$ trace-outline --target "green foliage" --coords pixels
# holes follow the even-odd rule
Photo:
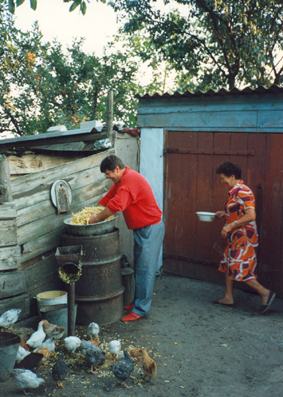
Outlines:
[[[214,89],[240,87],[247,85],[254,87],[261,85],[281,84],[283,68],[279,61],[283,43],[283,5],[281,0],[164,0],[164,4],[175,6],[183,6],[183,12],[171,8],[166,14],[155,7],[156,2],[152,0],[115,0],[110,3],[113,8],[125,21],[124,30],[128,35],[139,31],[144,35],[148,35],[151,45],[158,54],[160,59],[164,60],[174,67],[178,74],[179,90],[194,89],[206,90],[210,87]],[[143,58],[149,58],[146,53]]]
[[[31,31],[24,33],[15,28],[12,15],[0,9],[1,22],[0,33],[1,40],[0,65],[0,132],[10,131],[21,135],[39,133],[44,133],[52,125],[66,125],[67,129],[79,128],[80,122],[89,120],[98,119],[106,122],[107,94],[111,87],[114,91],[114,122],[124,123],[130,127],[136,124],[136,116],[137,100],[134,96],[143,90],[136,81],[136,73],[139,67],[138,58],[134,58],[134,52],[126,47],[114,54],[106,55],[106,53],[101,57],[85,54],[82,50],[83,39],[77,40],[64,52],[60,43],[56,41],[52,43],[42,43],[42,35],[36,23]]]

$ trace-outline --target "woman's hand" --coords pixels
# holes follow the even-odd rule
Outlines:
[[[217,211],[216,214],[216,219],[220,219],[224,217],[225,217],[225,211]]]
[[[233,227],[232,223],[229,224],[224,226],[221,231],[221,235],[223,238],[227,238],[229,234],[233,228]]]

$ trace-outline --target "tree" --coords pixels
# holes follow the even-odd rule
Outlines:
[[[135,40],[127,41],[122,34],[116,37],[109,45],[102,57],[85,54],[82,50],[83,39],[75,40],[71,46],[64,52],[61,45],[58,41],[44,43],[37,22],[30,31],[25,33],[15,28],[13,16],[0,6],[0,16],[1,20],[0,31],[1,42],[0,53],[0,132],[12,132],[20,135],[46,132],[51,125],[66,125],[67,129],[78,128],[81,121],[97,119],[106,122],[107,92],[111,87],[114,91],[114,122],[134,126],[136,122],[136,117],[138,101],[134,94],[152,93],[161,90],[163,83],[156,65],[151,82],[145,88],[137,81],[137,73],[140,68],[140,60],[137,56],[137,51],[144,47],[142,38],[135,34]],[[115,49],[117,41],[123,42],[122,50]]]
[[[119,13],[125,21],[124,30],[127,34],[132,34],[138,31],[149,38],[151,44],[159,56],[159,60],[165,60],[179,72],[179,89],[183,90],[196,88],[201,90],[239,87],[247,85],[254,87],[261,85],[281,84],[283,80],[282,52],[283,38],[283,9],[282,0],[163,0],[166,6],[184,6],[182,12],[172,9],[167,13],[161,12],[155,5],[157,1],[149,0],[115,0],[110,3],[115,11]],[[185,6],[187,16],[183,11]]]
[[[80,7],[80,11],[84,16],[85,14],[87,9],[87,5],[85,0],[61,0],[66,3],[71,2],[73,2],[72,3],[69,10],[70,12],[75,10],[78,6]],[[20,6],[21,5],[26,1],[24,0],[0,0],[0,4],[6,5],[10,13],[14,14],[15,10],[15,8]],[[36,10],[37,6],[37,0],[30,0],[30,7],[34,10]],[[103,3],[106,3],[106,0],[95,0]]]

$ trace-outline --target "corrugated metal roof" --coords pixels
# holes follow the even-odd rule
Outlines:
[[[188,91],[184,92],[185,93],[176,92],[172,94],[167,93],[161,94],[156,93],[152,95],[148,94],[142,95],[136,95],[136,98],[140,99],[159,98],[180,98],[193,97],[226,96],[245,95],[264,94],[279,93],[283,93],[283,88],[276,85],[273,85],[268,88],[261,86],[257,88],[253,89],[249,87],[247,87],[241,90],[237,88],[233,88],[232,90],[227,90],[223,88],[217,91],[211,89],[205,92],[201,91],[192,92]]]

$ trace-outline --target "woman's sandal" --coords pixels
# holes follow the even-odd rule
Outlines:
[[[235,303],[230,303],[232,304],[225,303],[218,301],[213,301],[212,303],[216,305],[222,306],[230,308],[234,308],[235,307]]]

